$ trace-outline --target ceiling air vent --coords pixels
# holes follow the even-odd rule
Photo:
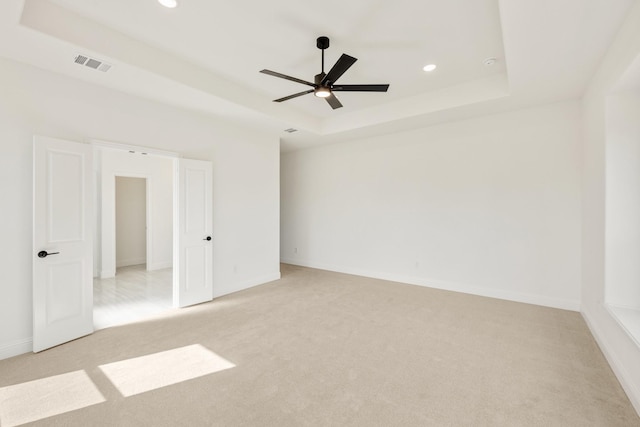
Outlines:
[[[88,59],[87,57],[80,55],[78,55],[75,59],[75,63],[82,65],[86,64],[85,63]]]
[[[104,72],[108,71],[111,67],[111,65],[104,62],[100,60],[82,55],[77,55],[74,61],[75,63],[80,65],[84,65],[90,68],[98,70]]]

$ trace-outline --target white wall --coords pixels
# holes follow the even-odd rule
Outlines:
[[[149,189],[149,203],[148,222],[150,233],[147,251],[147,270],[154,270],[171,267],[173,258],[173,159],[167,157],[143,155],[139,153],[130,153],[124,150],[99,149],[100,175],[101,225],[97,236],[101,236],[100,263],[100,277],[104,278],[113,277],[117,266],[116,255],[116,232],[115,203],[116,197],[115,184],[116,176],[134,176],[146,178]]]
[[[143,178],[137,178],[117,176],[115,180],[115,212],[116,268],[127,266],[146,264],[147,260],[146,254],[147,250],[146,244],[147,228],[146,218],[147,214],[146,203],[146,186],[147,180]]]
[[[606,102],[606,218],[606,244],[605,264],[606,302],[621,307],[640,309],[640,91],[625,91],[608,96]]]
[[[279,142],[277,137],[264,136],[246,129],[241,129],[207,116],[189,112],[75,80],[11,61],[0,59],[0,238],[5,243],[0,248],[0,258],[2,274],[0,289],[0,359],[31,350],[32,316],[31,272],[32,266],[32,140],[34,133],[79,142],[95,139],[154,147],[161,150],[180,151],[187,157],[213,161],[214,174],[213,198],[214,202],[214,292],[217,296],[279,278]]]
[[[565,103],[435,126],[418,130],[283,154],[281,169],[281,258],[284,262],[557,307],[579,310],[580,295],[580,110],[578,101]]]
[[[583,127],[584,131],[582,231],[582,313],[636,410],[640,413],[640,349],[605,307],[605,259],[606,159],[606,99],[623,74],[640,54],[640,2],[636,2],[588,88],[583,101]]]

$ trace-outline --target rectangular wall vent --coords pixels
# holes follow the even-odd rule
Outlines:
[[[103,72],[107,72],[112,66],[100,60],[82,55],[76,55],[74,62],[77,64],[86,66],[90,68],[98,70]]]

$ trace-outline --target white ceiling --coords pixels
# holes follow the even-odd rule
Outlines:
[[[281,135],[284,149],[293,149],[321,143],[420,126],[431,123],[580,96],[634,0],[396,0],[392,2],[379,0],[324,1],[320,9],[313,2],[292,0],[213,2],[209,0],[180,0],[177,9],[165,9],[154,0],[4,0],[0,5],[0,55],[87,81],[216,116]],[[319,35],[329,36],[332,44],[325,52],[325,72],[343,52],[359,59],[340,79],[340,83],[390,83],[388,93],[338,93],[344,107],[333,111],[325,101],[310,94],[282,103],[272,103],[273,99],[306,90],[306,86],[258,73],[263,67],[310,81],[320,70],[320,52],[314,44]],[[93,56],[114,65],[108,73],[97,72],[72,63],[78,53]],[[432,74],[421,70],[428,62],[439,65]],[[485,66],[482,61],[490,56],[499,59],[494,66]],[[281,130],[293,126],[301,131],[284,135]]]

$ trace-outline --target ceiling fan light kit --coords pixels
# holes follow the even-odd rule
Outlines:
[[[314,90],[314,94],[316,97],[325,98],[330,96],[331,95],[331,91],[327,88],[323,87],[320,87]]]
[[[173,8],[177,7],[177,0],[158,0],[159,3],[163,6],[169,8]]]
[[[322,51],[322,56],[321,73],[314,76],[314,83],[265,69],[259,72],[269,75],[313,87],[312,89],[274,100],[274,102],[281,102],[307,94],[312,93],[317,97],[326,99],[330,106],[334,109],[340,108],[343,106],[333,93],[341,91],[350,92],[385,92],[389,89],[389,84],[359,84],[337,85],[336,82],[358,59],[345,54],[341,56],[328,73],[324,73],[324,50],[328,48],[330,44],[329,38],[325,36],[317,37],[316,47]]]

